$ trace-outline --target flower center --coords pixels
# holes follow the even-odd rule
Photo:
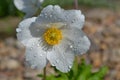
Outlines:
[[[47,29],[43,36],[45,41],[50,45],[54,45],[59,44],[62,39],[62,34],[61,30],[60,30],[55,27],[51,27]]]

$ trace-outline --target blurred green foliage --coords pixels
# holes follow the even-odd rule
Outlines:
[[[53,74],[52,74],[46,77],[48,78],[45,80],[103,80],[108,71],[108,68],[105,66],[102,67],[98,70],[100,71],[92,72],[92,65],[88,64],[86,64],[84,59],[82,59],[81,64],[78,64],[77,61],[75,61],[73,66],[70,72],[67,73],[63,73],[57,70],[55,70],[57,75]],[[38,77],[42,77],[44,76],[40,74],[39,76],[38,74]]]
[[[14,5],[13,0],[0,0],[0,17],[4,17],[9,15],[14,16],[21,16],[23,14],[21,12],[16,9]]]
[[[15,8],[14,3],[13,5],[13,0],[0,0],[0,17],[9,16],[9,15],[16,16],[22,16],[23,14]],[[116,5],[112,3],[114,2],[110,2],[110,0],[78,0],[78,4],[81,5],[87,6],[91,7],[89,6],[94,7],[113,7]],[[75,0],[45,0],[43,4],[42,3],[43,7],[44,7],[50,4],[54,4],[53,5],[57,4],[63,7],[73,7],[74,1]]]
[[[96,7],[112,7],[115,5],[113,4],[112,4],[110,0],[78,0],[79,7],[81,4],[81,6],[85,5],[83,6]],[[74,0],[45,0],[44,4],[45,6],[49,4],[54,4],[52,5],[57,4],[59,4],[61,6],[65,6],[63,7],[69,6],[73,6],[74,4]]]

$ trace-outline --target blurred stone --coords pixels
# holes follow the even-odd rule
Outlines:
[[[15,41],[16,43],[15,39],[10,37],[11,38],[7,38],[5,41],[6,45],[9,46],[13,46],[14,48],[15,44]]]
[[[107,50],[108,49],[107,44],[102,42],[100,45],[100,48],[103,50]]]
[[[119,48],[117,49],[113,49],[111,53],[111,56],[113,56],[109,59],[113,62],[118,62],[119,64],[120,60],[120,49]]]
[[[20,76],[13,76],[15,77],[10,77],[9,80],[22,80],[24,79]]]
[[[1,65],[0,68],[3,69],[10,69],[8,70],[18,69],[20,66],[20,64],[17,60],[13,59],[9,59],[7,58],[1,61]]]
[[[7,76],[4,75],[0,73],[0,80],[8,80]]]
[[[90,58],[94,67],[100,67],[102,63],[101,57],[100,53],[94,53],[96,52],[90,54]]]
[[[5,41],[6,45],[9,46],[15,47],[19,49],[24,49],[24,48],[23,44],[18,41],[15,39],[11,37],[9,39],[8,37]]]
[[[118,26],[120,26],[120,19],[118,20],[116,20],[117,27]]]
[[[120,63],[118,63],[115,68],[116,70],[120,71]]]
[[[115,75],[116,80],[120,80],[120,69],[118,72],[117,70],[116,77]]]
[[[29,79],[32,78],[30,79],[35,78],[36,78],[38,74],[42,73],[40,72],[42,71],[38,70],[26,69],[25,72],[24,76],[27,80],[27,78]]]
[[[86,15],[87,19],[90,19],[96,22],[97,21],[99,23],[107,24],[111,23],[114,19],[115,17],[113,11],[106,9],[108,10],[104,9],[99,9],[95,8],[95,9],[90,10],[86,12]],[[99,15],[98,16],[98,14],[99,14]]]
[[[24,49],[25,48],[23,44],[18,41],[16,41],[16,48],[19,49]]]
[[[108,63],[109,57],[110,56],[109,51],[106,50],[103,54],[102,52],[102,59],[103,65],[104,63],[107,64]]]

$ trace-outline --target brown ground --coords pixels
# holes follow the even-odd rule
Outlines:
[[[91,48],[88,52],[88,54],[81,56],[83,57],[85,56],[87,61],[88,61],[93,64],[94,69],[99,69],[101,66],[106,65],[109,67],[109,71],[106,77],[105,76],[105,80],[120,80],[120,11],[117,11],[105,9],[100,9],[99,8],[95,9],[85,10],[84,13],[86,16],[86,21],[84,29],[83,29],[89,37],[92,43]],[[37,71],[29,69],[25,69],[24,64],[24,47],[16,40],[15,35],[15,26],[20,22],[20,18],[12,18],[11,17],[4,19],[0,19],[0,80],[40,80],[34,76],[40,71]],[[8,27],[12,27],[13,29],[13,33],[9,34],[5,32],[7,32],[6,29]]]

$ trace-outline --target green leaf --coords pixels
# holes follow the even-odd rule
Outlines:
[[[43,74],[38,74],[37,77],[43,77]]]
[[[86,80],[102,80],[97,76],[91,76],[91,77]]]
[[[73,67],[72,66],[73,75],[70,75],[76,77],[78,73],[78,64],[77,59],[75,59]]]
[[[83,74],[82,74],[76,79],[79,80],[86,80],[86,76]]]
[[[103,78],[108,71],[108,69],[105,65],[104,67],[102,67],[99,71],[94,74],[94,75],[100,77],[98,78]]]

